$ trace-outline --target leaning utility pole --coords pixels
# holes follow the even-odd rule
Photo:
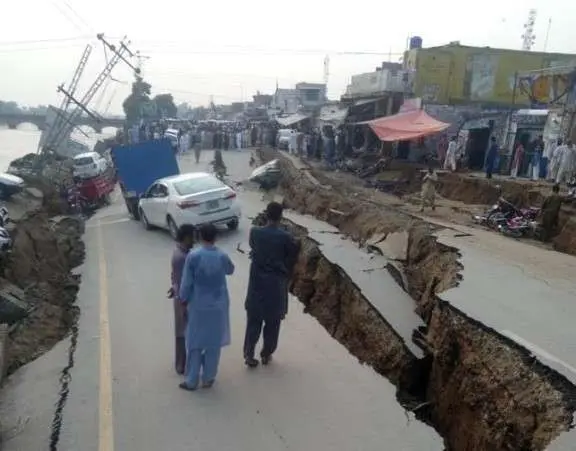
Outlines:
[[[141,72],[127,58],[135,55],[128,47],[129,43],[122,39],[118,48],[114,45],[105,40],[103,33],[96,36],[114,54],[88,90],[80,100],[76,99],[60,87],[59,91],[65,94],[68,101],[75,104],[76,108],[72,110],[68,116],[68,123],[56,130],[52,140],[42,149],[42,152],[47,152],[51,150],[56,151],[64,141],[68,139],[73,129],[76,122],[80,117],[82,113],[87,111],[87,106],[109,76],[117,64],[121,61],[125,63],[137,73]]]
[[[54,134],[64,126],[69,123],[66,113],[70,105],[70,99],[66,96],[62,101],[58,110],[53,109],[55,113],[54,123],[48,125],[48,129],[46,130],[46,134],[43,134],[38,145],[38,152],[47,143],[52,141]],[[92,51],[92,46],[88,44],[83,53],[67,90],[73,96],[78,86],[78,83],[85,69],[90,55]]]

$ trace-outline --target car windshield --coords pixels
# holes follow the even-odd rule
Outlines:
[[[191,178],[185,180],[179,181],[174,183],[174,187],[179,196],[184,196],[189,195],[201,192],[214,190],[219,189],[225,187],[225,185],[217,179],[210,176],[201,177]]]
[[[77,166],[82,166],[90,164],[94,163],[93,162],[93,158],[91,157],[81,157],[79,158],[75,158],[74,160],[74,164]]]

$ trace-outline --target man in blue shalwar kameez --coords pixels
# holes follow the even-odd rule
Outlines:
[[[227,286],[226,277],[234,272],[234,266],[228,255],[215,246],[217,230],[213,224],[201,226],[199,233],[201,242],[200,247],[190,252],[186,259],[180,290],[180,298],[187,306],[186,348],[187,352],[186,373],[186,380],[180,384],[180,388],[192,391],[197,389],[201,378],[203,387],[208,388],[212,386],[216,378],[220,358],[221,348],[230,344],[229,296]]]
[[[261,334],[263,335],[263,346],[260,354],[263,364],[268,364],[277,348],[281,322],[287,313],[288,305],[288,285],[294,265],[298,255],[298,245],[289,233],[281,228],[280,223],[283,211],[282,205],[276,202],[271,202],[266,208],[267,225],[263,227],[253,227],[250,232],[251,263],[248,289],[245,304],[247,315],[247,321],[244,346],[244,354],[245,362],[248,367],[255,367],[260,363],[255,358],[255,348]]]

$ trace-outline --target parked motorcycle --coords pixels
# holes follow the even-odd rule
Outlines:
[[[474,217],[475,221],[480,224],[489,227],[506,235],[519,238],[533,234],[537,226],[536,220],[541,209],[534,207],[519,209],[514,205],[501,196],[496,203],[486,212],[482,215],[478,215]]]
[[[0,227],[5,227],[11,220],[9,216],[9,212],[7,208],[5,206],[1,206],[0,209]]]
[[[9,233],[4,227],[0,227],[0,251],[4,252],[10,250],[12,246],[12,239]]]

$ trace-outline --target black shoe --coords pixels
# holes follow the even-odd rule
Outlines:
[[[258,360],[252,357],[248,358],[249,357],[245,358],[245,364],[250,368],[256,368],[259,364]]]
[[[272,355],[262,355],[261,357],[261,361],[263,365],[268,365],[272,360]]]
[[[183,382],[179,384],[179,388],[188,391],[193,391],[197,390],[197,386],[189,386],[187,382]]]

